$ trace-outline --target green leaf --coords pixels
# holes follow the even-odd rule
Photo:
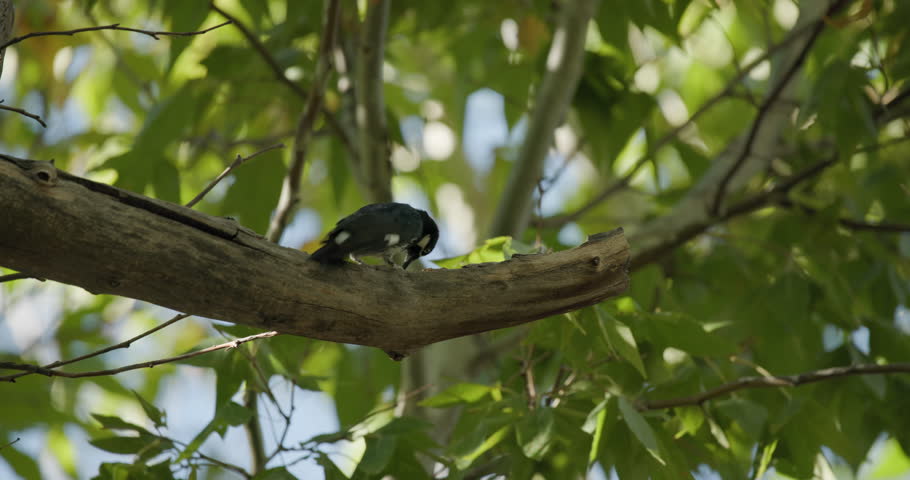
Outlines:
[[[224,405],[217,409],[214,417],[193,439],[180,454],[177,459],[178,462],[190,458],[201,446],[210,435],[216,432],[223,436],[229,426],[236,426],[244,424],[252,417],[253,413],[248,409],[234,402],[228,402]]]
[[[238,169],[231,177],[234,180],[221,203],[220,215],[235,217],[243,225],[257,232],[264,234],[267,230],[271,211],[276,204],[281,191],[281,183],[286,171],[282,159],[282,150],[275,150],[263,154],[248,162]]]
[[[336,384],[333,394],[336,409],[341,425],[353,425],[364,419],[377,405],[385,391],[398,385],[400,378],[399,363],[389,361],[387,356],[377,348],[343,348],[339,350],[341,355],[333,373]]]
[[[605,399],[598,404],[588,415],[581,429],[593,437],[588,457],[588,464],[592,465],[597,458],[606,418],[607,406],[609,399]]]
[[[323,471],[325,480],[348,480],[348,478],[326,454],[320,454],[316,459],[318,464],[323,467],[324,471]]]
[[[552,410],[548,408],[539,408],[532,411],[527,415],[516,423],[515,428],[517,442],[521,448],[526,457],[536,460],[541,460],[548,452],[553,442],[554,428],[554,416]]]
[[[461,383],[452,386],[440,393],[424,400],[419,403],[420,406],[437,408],[460,404],[467,404],[474,403],[482,399],[491,391],[491,387],[486,385],[469,383]]]
[[[647,338],[662,346],[671,346],[697,356],[727,356],[737,352],[737,347],[735,343],[718,334],[716,331],[708,332],[704,324],[697,322],[690,317],[680,313],[641,313],[638,317],[640,321],[637,326],[641,327],[647,334]]]
[[[687,434],[690,435],[695,435],[704,423],[705,419],[704,413],[700,408],[692,406],[686,406],[684,407],[678,407],[674,409],[676,416],[680,421],[681,427],[679,431],[674,437],[678,439]]]
[[[471,465],[475,459],[501,442],[508,434],[512,427],[511,425],[505,425],[500,428],[488,436],[477,446],[467,454],[459,456],[456,460],[456,466],[460,469],[464,469]]]
[[[246,377],[251,374],[250,369],[250,363],[243,355],[235,354],[222,355],[217,357],[215,396],[215,405],[216,409],[222,405],[226,405],[230,400],[239,390]]]
[[[627,425],[634,435],[654,458],[662,465],[667,465],[661,454],[661,450],[654,431],[652,427],[647,421],[628,401],[623,398],[618,398],[619,409]]]
[[[465,265],[472,264],[494,262],[501,262],[511,257],[514,252],[512,249],[512,238],[507,236],[501,236],[486,240],[484,244],[471,252],[465,255],[438,260],[433,261],[440,267],[450,269],[459,268]]]
[[[252,480],[297,480],[297,477],[288,472],[286,468],[282,467],[275,467],[277,468],[272,468],[262,471],[254,476]]]
[[[208,5],[203,2],[196,2],[180,0],[167,0],[165,4],[165,10],[171,20],[171,30],[177,32],[184,32],[197,31],[210,12]],[[193,40],[193,37],[172,37],[170,40],[170,52],[168,68],[171,68],[178,57],[190,44]]]
[[[398,441],[397,435],[380,434],[366,438],[366,450],[357,467],[358,469],[368,474],[377,475],[383,472],[394,454]]]
[[[180,183],[179,172],[175,166],[169,161],[165,160],[158,165],[154,172],[154,177],[151,185],[157,198],[174,203],[181,203],[180,190]]]
[[[0,455],[6,461],[16,474],[25,479],[36,479],[41,478],[40,470],[37,461],[29,455],[27,455],[15,448],[15,445],[6,444],[3,448],[0,448]]]
[[[137,193],[144,193],[147,185],[154,185],[157,194],[170,201],[179,201],[179,174],[164,152],[171,143],[177,140],[194,119],[199,102],[197,98],[195,84],[187,83],[173,95],[152,108],[145,118],[145,122],[132,147],[128,152],[108,159],[99,169],[111,168],[117,171],[118,175],[115,185]]]
[[[882,450],[878,459],[874,463],[868,478],[873,479],[884,479],[896,478],[906,474],[910,469],[910,459],[900,446],[899,442],[892,438],[888,438],[884,443]]]
[[[234,402],[230,402],[219,412],[219,416],[225,425],[234,426],[238,426],[244,424],[249,421],[253,414],[249,409]]]
[[[386,435],[394,435],[411,434],[417,432],[425,431],[433,426],[432,424],[425,420],[419,418],[408,416],[404,416],[400,417],[395,417],[380,429],[379,431]]]
[[[763,478],[763,476],[771,462],[772,461],[774,452],[777,446],[777,440],[775,440],[769,444],[765,445],[762,450],[762,453],[758,468],[754,477],[755,479]]]
[[[253,23],[256,25],[260,24],[264,20],[269,18],[269,13],[268,2],[263,2],[259,0],[240,0],[244,8],[250,15],[253,19]]]
[[[594,307],[597,314],[598,324],[605,339],[608,345],[614,350],[624,359],[633,365],[643,378],[647,378],[647,374],[639,352],[637,344],[631,329],[627,326],[608,313],[602,306],[599,305]]]
[[[89,443],[99,449],[109,452],[119,454],[137,454],[147,446],[149,442],[147,438],[137,437],[110,436],[110,437],[99,438],[90,440]]]
[[[103,428],[113,430],[128,430],[143,433],[150,433],[142,427],[125,421],[118,417],[96,414],[92,414],[92,417],[97,420],[101,424]]]
[[[146,415],[153,423],[157,427],[162,427],[166,426],[163,412],[146,400],[137,392],[133,391],[134,395],[140,403]]]
[[[716,401],[715,407],[719,413],[728,417],[742,430],[742,432],[749,436],[749,440],[758,440],[764,431],[769,415],[766,407],[760,404],[741,397],[732,397]]]

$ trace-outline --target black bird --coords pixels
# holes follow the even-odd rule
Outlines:
[[[338,221],[335,227],[326,236],[321,247],[311,255],[311,259],[324,264],[341,264],[348,255],[355,258],[362,256],[382,256],[388,265],[395,265],[393,257],[403,251],[407,254],[401,268],[406,269],[411,262],[431,252],[437,243],[439,232],[437,225],[426,212],[401,203],[380,203],[367,205],[350,215]]]

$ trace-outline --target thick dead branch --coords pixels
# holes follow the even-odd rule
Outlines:
[[[359,266],[327,267],[309,260],[306,254],[273,244],[234,222],[67,174],[49,164],[0,155],[0,265],[36,276],[79,286],[91,292],[135,298],[191,314],[330,341],[367,345],[403,353],[437,341],[520,324],[589,305],[624,291],[628,284],[629,247],[621,230],[595,236],[579,248],[545,255],[521,256],[505,262],[455,270],[404,272],[386,267]]]

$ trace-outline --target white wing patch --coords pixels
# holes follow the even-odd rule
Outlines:
[[[427,235],[423,237],[418,241],[418,246],[422,249],[426,248],[426,247],[429,242],[431,238],[430,235]]]
[[[350,232],[346,231],[341,231],[336,235],[334,239],[335,243],[340,245],[350,238],[351,236]]]
[[[387,243],[388,246],[391,246],[399,244],[400,236],[394,233],[390,233],[385,235],[384,239]]]

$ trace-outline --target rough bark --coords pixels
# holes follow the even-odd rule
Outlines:
[[[624,291],[628,284],[629,247],[621,230],[595,236],[576,249],[549,254],[516,257],[505,262],[460,269],[413,272],[363,265],[325,266],[309,261],[307,254],[274,244],[228,219],[213,217],[179,206],[80,178],[55,169],[50,163],[0,157],[0,265],[35,276],[75,285],[97,294],[111,294],[139,299],[186,313],[330,341],[367,345],[403,353],[437,341],[520,324],[592,304]]]

